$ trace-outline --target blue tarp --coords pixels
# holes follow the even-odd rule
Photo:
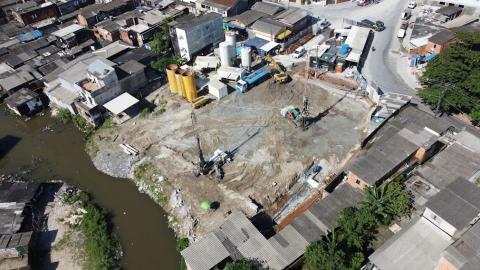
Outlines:
[[[339,50],[339,54],[344,55],[346,55],[348,52],[350,48],[351,47],[347,44],[343,44],[341,48]]]
[[[235,29],[245,31],[246,29],[242,27],[229,22],[227,22],[226,25],[229,29]]]
[[[427,62],[431,61],[432,60],[436,57],[437,54],[433,53],[432,53],[428,55],[426,55],[424,60]]]
[[[43,36],[43,35],[42,31],[38,30],[33,30],[33,31],[25,33],[23,33],[17,36],[17,39],[23,42],[33,40]]]
[[[257,48],[255,49],[260,50],[260,48],[269,42],[269,41],[256,37],[255,38],[246,40],[244,43],[245,46]]]

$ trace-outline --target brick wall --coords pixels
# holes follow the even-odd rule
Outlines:
[[[364,189],[368,187],[369,185],[363,180],[359,178],[353,173],[350,171],[349,170],[347,177],[347,181],[352,187],[360,189]]]

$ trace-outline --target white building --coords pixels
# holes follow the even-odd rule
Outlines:
[[[175,52],[175,54],[184,58],[188,61],[190,61],[194,55],[201,51],[211,49],[218,46],[218,44],[224,40],[223,20],[222,16],[216,13],[207,13],[209,14],[202,15],[189,20],[176,21],[172,26],[170,30],[170,34]]]

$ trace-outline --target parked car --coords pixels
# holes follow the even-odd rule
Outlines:
[[[359,26],[369,28],[379,32],[384,30],[385,28],[384,24],[382,21],[378,21],[374,22],[370,20],[366,19],[365,19],[356,24]]]
[[[404,38],[406,34],[406,31],[408,27],[408,22],[402,22],[402,23],[397,34],[397,37],[400,38]]]
[[[417,5],[415,1],[411,1],[411,3],[410,1],[407,7],[410,9],[415,9],[415,8]]]
[[[323,19],[319,21],[319,29],[322,31],[329,27],[331,24],[328,20],[324,19]]]
[[[378,32],[385,30],[385,26],[383,22],[381,21],[376,21],[373,27],[373,29],[376,31],[380,31]]]
[[[402,14],[402,20],[406,21],[410,19],[411,15],[411,11],[409,10],[405,10]]]
[[[306,49],[302,46],[300,47],[298,47],[292,54],[293,57],[296,58],[300,58],[306,53]]]

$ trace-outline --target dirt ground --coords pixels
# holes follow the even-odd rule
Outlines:
[[[287,84],[280,85],[268,80],[243,94],[233,93],[219,101],[214,101],[195,111],[198,121],[197,127],[200,137],[202,150],[207,160],[216,149],[235,151],[233,161],[224,166],[225,175],[223,180],[217,181],[213,175],[196,178],[191,173],[198,158],[190,117],[192,106],[177,95],[166,90],[154,92],[147,98],[158,106],[148,117],[137,117],[117,127],[100,130],[93,139],[96,156],[101,158],[102,162],[108,157],[110,163],[124,164],[128,156],[120,150],[119,143],[129,143],[141,152],[136,165],[147,162],[153,164],[167,180],[159,182],[164,193],[170,197],[170,203],[165,207],[178,221],[177,233],[183,236],[200,236],[221,224],[227,212],[240,209],[248,215],[255,215],[258,204],[266,210],[278,208],[277,201],[295,184],[296,176],[304,171],[311,162],[321,163],[324,174],[328,175],[340,169],[353,150],[358,147],[368,120],[368,104],[361,100],[343,96],[340,92],[330,93],[312,84],[306,84],[295,79]],[[314,120],[305,132],[280,115],[280,108],[290,105],[302,108],[303,96],[308,97],[310,115]],[[205,200],[218,203],[219,207],[216,211],[206,211],[200,208],[200,203]],[[98,168],[103,167],[94,156],[94,162]],[[124,176],[132,178],[133,170]]]

